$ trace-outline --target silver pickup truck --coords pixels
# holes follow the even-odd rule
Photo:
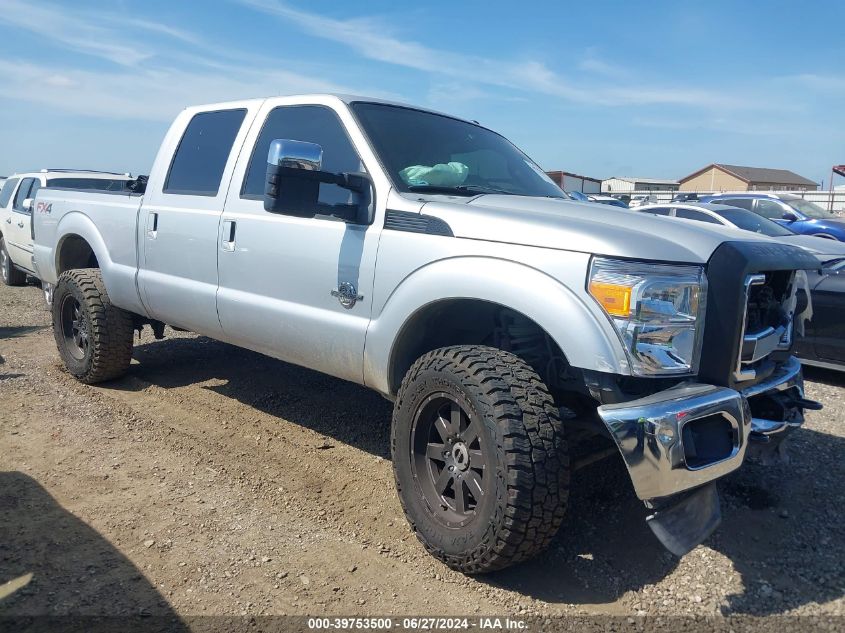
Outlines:
[[[535,554],[552,540],[565,514],[572,467],[570,439],[621,455],[654,534],[679,556],[706,538],[721,520],[715,481],[738,468],[751,450],[774,449],[817,403],[804,398],[800,365],[789,352],[809,305],[802,271],[818,265],[805,251],[744,232],[569,201],[537,165],[502,136],[476,123],[409,106],[364,98],[311,94],[191,107],[179,114],[162,143],[143,193],[97,193],[41,188],[34,202],[36,272],[52,291],[53,326],[59,351],[69,372],[87,384],[118,378],[130,369],[134,331],[149,325],[159,338],[168,324],[368,386],[395,402],[390,445],[399,496],[413,530],[431,554],[464,573],[496,570]]]

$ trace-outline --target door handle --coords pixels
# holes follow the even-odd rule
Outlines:
[[[235,248],[236,222],[232,220],[224,220],[223,222],[221,240],[221,249],[227,252],[233,252]]]
[[[6,219],[6,223],[9,224],[13,223],[12,222],[12,221],[11,217],[10,217]]]
[[[150,212],[148,216],[147,227],[147,236],[151,239],[156,239],[157,235],[158,219],[158,212]]]
[[[23,228],[24,227],[24,223],[23,221],[19,221],[17,224],[17,225],[19,228]]]

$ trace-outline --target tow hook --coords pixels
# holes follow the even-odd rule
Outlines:
[[[809,410],[821,410],[823,407],[822,403],[802,397],[793,398],[792,402],[797,406]]]

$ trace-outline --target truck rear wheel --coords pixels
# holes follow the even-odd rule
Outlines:
[[[5,285],[10,286],[21,286],[25,284],[26,280],[26,274],[16,268],[10,258],[4,238],[0,235],[0,275]]]
[[[129,366],[132,354],[134,328],[131,314],[112,305],[108,297],[99,269],[77,269],[67,271],[60,276],[53,295],[52,308],[53,329],[59,352],[68,371],[82,382],[92,384],[120,377],[125,373]]]
[[[558,412],[547,389],[534,370],[517,356],[494,348],[479,346],[455,346],[432,351],[416,361],[402,382],[394,410],[391,441],[394,471],[401,504],[416,535],[429,552],[452,568],[465,573],[492,572],[531,557],[547,546],[559,528],[565,512],[569,485],[569,459]]]

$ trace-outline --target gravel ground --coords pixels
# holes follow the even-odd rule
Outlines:
[[[680,561],[661,547],[644,523],[645,510],[634,496],[620,461],[611,458],[575,473],[570,512],[547,555],[507,571],[473,578],[454,573],[427,555],[409,531],[395,494],[388,452],[390,404],[365,389],[194,335],[169,331],[166,340],[154,341],[148,332],[137,342],[129,376],[97,388],[78,384],[61,369],[38,287],[0,289],[0,412],[0,583],[32,574],[29,583],[0,600],[0,615],[113,615],[410,614],[611,615],[616,616],[845,615],[845,576],[843,375],[808,370],[807,395],[825,403],[791,439],[789,464],[749,464],[721,484],[723,522],[718,532]]]

